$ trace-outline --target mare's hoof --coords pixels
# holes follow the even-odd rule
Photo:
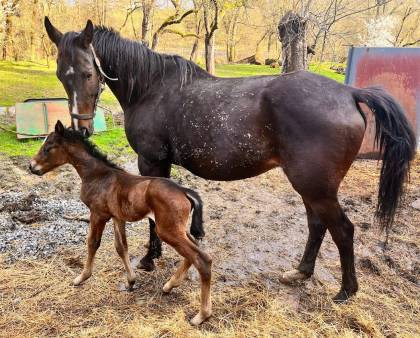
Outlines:
[[[194,326],[197,326],[201,324],[209,318],[211,317],[211,312],[207,313],[203,313],[200,311],[195,317],[191,319],[190,323]]]
[[[296,269],[292,269],[294,270],[287,271],[283,273],[280,277],[280,282],[284,283],[285,284],[293,284],[297,282],[302,281],[309,278],[310,277],[306,274]]]
[[[123,292],[130,292],[134,291],[135,287],[134,286],[134,282],[132,283],[124,283],[120,282],[118,286],[118,291]]]
[[[152,271],[155,269],[155,265],[153,261],[154,260],[146,256],[140,260],[140,261],[137,267],[146,271]]]
[[[343,304],[347,302],[351,296],[355,295],[356,293],[356,291],[349,291],[342,289],[341,289],[338,294],[334,297],[333,296],[333,301],[338,304]]]

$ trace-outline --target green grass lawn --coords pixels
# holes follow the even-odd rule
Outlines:
[[[28,62],[22,62],[0,61],[0,106],[10,106],[29,98],[58,97],[66,97],[63,87],[55,75],[55,63],[49,68],[44,65]],[[244,64],[239,65],[231,64],[225,65],[216,65],[216,71],[218,76],[225,77],[240,77],[260,75],[275,75],[279,74],[279,69],[271,68],[267,66],[250,65]],[[327,76],[340,82],[344,82],[344,75],[340,75],[329,69],[330,64],[325,63],[311,65],[310,70],[321,75]],[[101,97],[101,103],[113,107],[118,107],[117,101],[110,91],[106,90]]]
[[[0,106],[12,106],[17,102],[21,102],[29,98],[58,97],[66,97],[63,87],[55,75],[55,63],[49,68],[44,65],[28,62],[22,62],[0,61]],[[12,156],[33,156],[37,151],[41,144],[41,140],[17,140],[14,134],[8,133],[0,130],[0,153]],[[94,142],[105,152],[112,155],[127,154],[132,152],[126,140],[124,132],[121,127],[93,136]],[[275,75],[279,74],[279,69],[270,68],[269,66],[263,66],[240,64],[242,65],[216,65],[216,71],[218,76],[225,77],[240,77],[260,75]],[[340,75],[329,69],[329,63],[311,65],[310,70],[314,72],[331,78],[344,83],[344,76]],[[114,109],[118,109],[118,102],[108,88],[101,97],[101,103]]]

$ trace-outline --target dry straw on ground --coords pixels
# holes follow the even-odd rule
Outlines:
[[[172,271],[176,256],[171,253],[161,260],[157,271],[151,273],[139,272],[139,288],[131,293],[118,291],[118,284],[125,279],[120,260],[114,252],[113,245],[108,241],[99,253],[94,275],[83,287],[75,288],[70,285],[71,280],[81,269],[81,257],[74,255],[85,248],[74,248],[60,254],[47,261],[20,261],[14,265],[1,264],[0,305],[0,337],[11,337],[59,336],[68,337],[203,337],[308,336],[404,336],[411,337],[420,335],[418,316],[419,312],[418,287],[396,274],[383,262],[370,262],[380,270],[380,276],[371,273],[371,265],[365,264],[358,272],[362,290],[348,305],[336,305],[329,300],[337,285],[315,285],[309,290],[303,285],[295,287],[301,289],[299,296],[290,302],[286,296],[288,289],[272,289],[257,279],[237,287],[214,288],[214,316],[198,329],[189,326],[188,320],[198,308],[198,283],[190,280],[170,295],[163,295],[161,287]]]

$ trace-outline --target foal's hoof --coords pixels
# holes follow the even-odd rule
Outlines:
[[[162,289],[164,293],[168,293],[171,292],[171,291],[173,288],[171,283],[170,282],[169,280],[168,282],[166,282]]]
[[[149,258],[146,256],[140,260],[140,261],[137,267],[146,271],[152,271],[155,269],[155,265],[153,261],[153,259]]]
[[[309,276],[302,272],[296,269],[292,269],[294,270],[287,271],[283,273],[280,277],[280,282],[287,284],[293,284],[297,282],[302,281],[308,278],[309,278]]]
[[[86,276],[82,274],[80,275],[73,280],[73,286],[79,286],[91,276],[89,275],[90,276]]]
[[[211,317],[211,312],[206,313],[202,313],[201,310],[195,317],[191,319],[190,323],[194,326],[197,326],[201,324],[209,318]]]

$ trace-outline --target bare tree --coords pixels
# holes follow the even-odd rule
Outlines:
[[[4,11],[3,13],[4,27],[3,39],[2,48],[2,60],[6,60],[8,56],[8,45],[12,43],[12,38],[13,24],[12,17],[18,14],[18,8],[20,0],[15,0],[11,1],[1,0],[1,6]]]
[[[194,7],[195,11],[195,37],[191,51],[190,56],[190,60],[196,62],[197,60],[199,43],[200,39],[200,35],[202,30],[203,25],[203,21],[201,13],[202,3],[198,0],[193,0]]]
[[[152,14],[156,1],[157,0],[141,0],[141,6],[143,14],[142,22],[141,27],[141,39],[143,43],[147,46],[151,45],[150,44],[150,34],[152,22]]]
[[[204,38],[205,46],[205,52],[206,70],[211,74],[215,74],[215,33],[218,28],[219,6],[217,0],[208,0],[203,2],[203,10],[205,33],[205,40]]]
[[[282,46],[282,72],[285,73],[300,70],[307,70],[307,45],[306,41],[307,29],[307,19],[292,11],[288,11],[282,18],[279,25],[279,35]]]
[[[182,12],[181,4],[181,0],[170,0],[175,9],[175,13],[164,20],[162,24],[158,28],[153,35],[152,44],[151,50],[155,50],[158,44],[160,35],[166,33],[173,33],[173,30],[168,29],[169,26],[181,23],[184,19],[195,12],[195,10],[189,10]],[[182,36],[185,36],[181,32],[177,32]]]

